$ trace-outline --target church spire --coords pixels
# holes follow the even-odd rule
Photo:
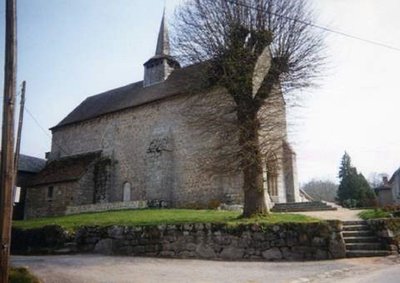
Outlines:
[[[166,22],[165,7],[164,10],[162,19],[159,32],[157,44],[156,51],[155,55],[170,55],[170,50],[169,39],[168,28]]]
[[[170,48],[168,31],[165,12],[165,8],[163,14],[163,15],[158,36],[158,38],[155,55],[147,61],[144,65],[145,70],[144,75],[144,79],[143,86],[145,87],[164,82],[168,77],[175,69],[180,68],[180,64],[175,58],[170,55]]]

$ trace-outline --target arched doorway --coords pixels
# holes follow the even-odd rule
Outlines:
[[[131,201],[131,184],[129,182],[125,182],[127,183],[124,183],[123,188],[123,202],[126,202]]]

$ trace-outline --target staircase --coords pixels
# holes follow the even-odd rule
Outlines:
[[[379,240],[373,233],[369,228],[366,221],[343,221],[343,235],[344,241],[346,245],[346,257],[364,257],[383,256],[387,256],[392,254],[392,252],[386,249]]]
[[[273,212],[298,212],[315,211],[336,210],[337,210],[337,208],[330,206],[323,202],[317,201],[313,201],[309,202],[279,203],[275,204],[273,208],[270,210]]]

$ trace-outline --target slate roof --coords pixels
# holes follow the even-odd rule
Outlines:
[[[18,171],[22,171],[32,173],[36,173],[40,171],[44,168],[46,164],[46,160],[26,155],[20,154],[18,166]]]
[[[150,86],[143,88],[143,81],[141,81],[118,88],[93,96],[87,98],[56,126],[50,129],[55,130],[64,126],[69,125],[88,120],[112,113],[120,111],[177,95],[198,92],[206,87],[205,73],[207,65],[203,64],[197,64],[173,71],[166,81]]]
[[[400,177],[400,168],[396,170],[393,174],[389,181],[390,184],[393,183],[396,176],[397,175],[399,175]]]
[[[69,182],[78,180],[85,174],[87,170],[89,165],[94,161],[101,156],[101,152],[100,151],[96,152],[92,152],[84,154],[66,157],[51,161],[46,165],[44,169],[35,176],[30,183],[31,186],[50,184],[64,182]]]

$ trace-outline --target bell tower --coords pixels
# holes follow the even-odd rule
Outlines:
[[[168,30],[166,21],[165,10],[164,10],[159,33],[155,55],[147,61],[144,65],[144,81],[143,86],[146,87],[159,83],[164,82],[172,72],[172,71],[181,67],[178,61],[170,55],[170,48]]]

